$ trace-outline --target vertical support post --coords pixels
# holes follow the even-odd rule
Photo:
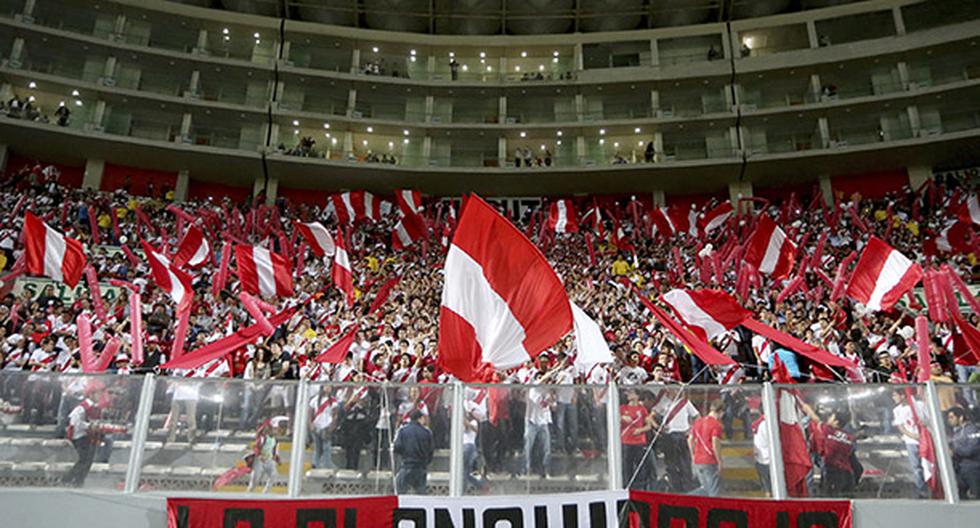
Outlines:
[[[124,484],[124,493],[131,494],[137,490],[142,467],[146,439],[155,391],[155,376],[147,373],[144,377],[132,433],[131,448]]]
[[[787,494],[783,462],[781,440],[779,430],[778,404],[774,387],[768,382],[763,385],[762,402],[765,418],[764,422],[769,438],[770,463],[769,467],[770,479],[773,499],[782,500],[787,498]]]
[[[174,190],[174,202],[179,203],[186,200],[189,186],[189,169],[180,169],[178,172]]]
[[[812,48],[819,48],[819,37],[816,29],[814,20],[808,20],[806,23],[806,28],[808,37],[809,47]]]
[[[452,386],[452,399],[450,433],[450,456],[449,497],[462,497],[464,490],[463,465],[464,394],[464,387],[461,382],[456,381]]]
[[[959,504],[959,496],[954,469],[949,451],[949,443],[934,381],[928,381],[925,386],[926,394],[926,401],[929,413],[929,425],[934,433],[934,444],[940,476],[946,502],[950,504]]]
[[[650,40],[650,51],[651,55],[650,60],[650,65],[653,67],[658,67],[660,63],[659,56],[659,49],[658,40],[655,38]]]
[[[618,490],[623,488],[622,454],[621,433],[619,407],[619,396],[617,384],[613,381],[608,384],[606,417],[607,433],[607,454],[609,485],[609,490]]]
[[[303,461],[305,450],[305,445],[308,432],[308,417],[309,405],[308,380],[301,379],[296,389],[295,407],[289,471],[287,489],[288,496],[292,498],[298,497],[301,489],[303,470]]]
[[[360,73],[360,49],[355,47],[352,51],[351,64],[352,64],[350,73],[355,74]]]
[[[892,13],[897,36],[906,35],[906,27],[904,22],[904,18],[900,6],[892,7]]]
[[[105,164],[105,160],[95,159],[87,159],[83,175],[82,188],[98,190],[101,188],[101,183],[104,172]]]

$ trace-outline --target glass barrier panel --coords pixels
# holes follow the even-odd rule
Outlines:
[[[307,441],[304,450],[303,474],[300,493],[304,495],[389,495],[394,493],[420,495],[448,495],[450,463],[450,432],[452,387],[432,384],[394,385],[336,383],[310,384],[308,392],[309,420]]]
[[[131,437],[143,381],[140,376],[90,375],[2,370],[0,374],[0,487],[72,487],[89,489],[122,490],[132,444]]]
[[[930,456],[921,438],[925,432],[930,440],[937,438],[930,426],[930,418],[924,386],[819,384],[809,385],[778,386],[775,391],[780,417],[780,435],[789,497],[794,497],[926,499],[942,495],[935,452]],[[930,481],[939,488],[935,495],[930,488]]]
[[[624,488],[714,496],[745,497],[770,497],[768,450],[759,448],[756,438],[761,416],[761,387],[757,385],[707,386],[675,386],[640,385],[620,387],[620,419]]]
[[[557,493],[609,489],[606,427],[608,395],[606,387],[549,385],[531,386],[505,385],[470,385],[465,388],[464,444],[463,463],[465,494],[507,495]]]
[[[152,406],[139,487],[140,491],[252,492],[286,494],[297,383],[269,382],[217,378],[211,379],[175,377],[164,377],[157,380]]]
[[[949,385],[937,383],[936,387],[939,406],[944,414],[943,418],[947,431],[947,438],[960,501],[980,501],[980,409],[977,404],[980,400],[980,384]],[[956,365],[960,379],[966,379],[977,372],[977,367]]]

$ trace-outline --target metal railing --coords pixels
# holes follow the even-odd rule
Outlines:
[[[143,376],[60,374],[1,370],[0,381],[0,487],[79,487],[118,490],[124,493],[261,491],[294,497],[402,493],[399,430],[414,419],[431,430],[434,452],[427,466],[426,492],[439,495],[542,493],[631,488],[687,493],[708,491],[706,475],[716,475],[721,496],[788,498],[806,488],[808,497],[932,499],[960,502],[957,481],[966,465],[955,464],[949,443],[962,441],[963,425],[946,423],[951,408],[963,409],[970,424],[980,420],[972,411],[980,396],[980,385],[934,383],[901,385],[844,384],[758,385],[523,385],[347,383]],[[687,443],[692,429],[703,431],[700,421],[716,420],[721,434],[720,471],[713,470],[696,447],[693,459]],[[827,437],[852,443],[850,459],[823,452]],[[936,453],[931,459],[906,432],[911,428],[932,438]],[[795,425],[807,444],[801,447],[785,429]],[[787,470],[788,464],[807,464],[805,472]],[[935,467],[934,482],[922,467]],[[80,418],[90,434],[79,434]],[[253,455],[252,472],[242,468]]]

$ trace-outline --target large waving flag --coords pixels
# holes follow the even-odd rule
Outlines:
[[[291,270],[289,263],[285,257],[259,246],[238,245],[235,247],[236,255],[237,271],[244,290],[250,294],[268,297],[280,296],[289,297],[293,296],[293,286]]]
[[[45,276],[57,281],[63,282],[72,288],[76,286],[82,275],[86,262],[82,244],[76,240],[65,236],[44,223],[41,219],[29,212],[25,213],[23,232],[25,247],[26,271],[33,275]]]
[[[479,379],[488,368],[505,369],[519,365],[551,346],[571,330],[573,321],[569,300],[559,279],[538,249],[514,226],[483,200],[474,195],[467,200],[447,255],[439,327],[439,364],[464,382]]]
[[[549,209],[548,226],[551,230],[557,233],[574,233],[578,232],[578,220],[573,203],[569,200],[558,200],[551,204]]]
[[[847,289],[848,296],[864,304],[870,311],[888,310],[909,290],[915,286],[923,276],[922,268],[875,236],[870,238],[859,259]]]
[[[715,229],[723,225],[731,217],[734,212],[733,207],[730,202],[725,202],[708,211],[700,218],[698,223],[701,232],[708,234]]]
[[[741,306],[736,300],[727,293],[717,290],[691,290],[675,289],[662,296],[663,300],[670,305],[675,314],[690,328],[694,331],[702,334],[701,338],[712,339],[741,324],[753,314]]]
[[[183,268],[185,265],[194,268],[202,266],[210,260],[211,254],[211,248],[201,229],[191,224],[180,243],[177,252],[174,257],[173,262],[176,267]]]
[[[344,294],[348,308],[352,306],[355,298],[355,291],[353,283],[353,279],[352,268],[344,239],[341,233],[338,230],[335,246],[335,250],[331,273],[334,285]]]
[[[960,207],[959,216],[962,221],[980,225],[980,202],[978,202],[978,197],[976,193],[971,193]]]
[[[334,241],[328,230],[320,222],[314,222],[306,223],[296,222],[295,227],[317,257],[329,257],[333,256],[335,249]]]
[[[390,205],[380,200],[371,193],[366,191],[355,191],[332,195],[331,200],[336,212],[338,222],[342,224],[352,224],[361,219],[378,220]]]
[[[152,276],[157,286],[168,293],[178,306],[183,306],[185,302],[189,302],[193,294],[191,277],[186,273],[178,269],[162,254],[145,241],[141,241],[143,250],[150,267]]]
[[[756,268],[759,272],[778,279],[788,276],[794,265],[796,254],[796,246],[768,215],[762,215],[756,228],[747,244],[744,260]]]

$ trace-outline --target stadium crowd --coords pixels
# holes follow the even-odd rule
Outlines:
[[[534,386],[495,412],[526,416],[509,430],[487,426],[487,407],[474,404],[480,391],[468,392],[467,419],[471,445],[478,432],[487,468],[501,471],[503,446],[524,452],[523,471],[544,473],[552,447],[572,455],[603,444],[604,418],[576,408],[573,392],[538,390],[542,385],[579,383],[651,386],[666,384],[741,384],[770,380],[775,356],[797,382],[896,382],[915,369],[914,302],[871,314],[845,297],[833,303],[825,278],[853,251],[859,251],[873,233],[917,263],[949,266],[969,283],[980,271],[975,251],[949,247],[947,228],[957,220],[957,203],[967,195],[966,182],[938,179],[919,192],[907,189],[878,199],[839,195],[827,206],[818,193],[808,198],[787,196],[779,203],[751,199],[752,212],[732,215],[721,228],[667,236],[654,232],[649,209],[630,199],[579,202],[579,233],[556,233],[547,227],[547,204],[523,212],[515,222],[543,252],[562,279],[572,300],[599,323],[615,357],[613,363],[576,369],[574,339],[571,334],[534,361],[496,375],[495,381]],[[177,314],[169,294],[154,285],[146,260],[128,256],[119,245],[138,251],[140,239],[165,252],[178,245],[187,221],[169,210],[174,191],[161,187],[138,197],[124,189],[107,192],[62,187],[57,169],[39,164],[13,168],[0,187],[0,208],[8,216],[0,232],[0,271],[7,274],[22,253],[23,211],[30,210],[54,228],[83,243],[100,282],[130,283],[142,292],[145,358],[139,365],[131,362],[127,288],[108,305],[109,317],[95,326],[95,350],[102,350],[114,336],[123,342],[107,370],[122,374],[158,373],[200,377],[235,377],[251,379],[432,383],[452,381],[437,363],[437,344],[443,261],[458,207],[449,201],[425,204],[427,238],[396,250],[391,233],[398,219],[394,207],[383,209],[381,218],[342,225],[331,207],[292,204],[282,198],[266,207],[262,196],[241,204],[224,199],[179,203],[179,207],[200,221],[212,248],[211,262],[193,271],[194,301],[184,350],[192,351],[253,323],[239,299],[235,275],[215,297],[213,290],[222,239],[262,245],[287,256],[294,267],[294,298],[266,299],[280,309],[301,299],[312,299],[270,336],[192,371],[168,372],[161,367],[170,356]],[[739,326],[711,343],[738,363],[735,367],[708,366],[654,319],[622,279],[637,284],[640,293],[654,300],[674,287],[719,288],[734,294],[760,320],[854,363],[854,369],[826,368]],[[55,284],[15,294],[10,279],[0,293],[0,365],[4,371],[80,372],[77,318],[80,313],[93,313],[92,299],[83,287],[67,295]],[[745,240],[754,214],[775,218],[798,244],[797,267],[808,262],[800,290],[776,302],[786,283],[763,276],[749,289],[738,287],[738,262],[718,273],[703,264],[730,239]],[[331,261],[304,251],[293,221],[318,222],[345,237],[355,281],[356,301],[351,309],[330,280]],[[346,463],[356,470],[359,452],[376,419],[353,394],[346,394],[313,431],[330,431],[346,449]],[[445,447],[448,424],[436,391],[398,391],[394,424],[420,421],[433,429],[436,447]],[[947,323],[933,328],[932,374],[937,381],[978,381],[977,366],[970,352],[956,351]],[[60,386],[53,384],[33,389],[20,411],[25,422],[66,424],[71,408],[61,404]],[[642,447],[653,425],[647,425],[648,395],[642,389],[623,397],[624,407],[638,410],[640,426],[625,424],[624,439]],[[361,328],[346,359],[336,364],[313,361],[355,323]],[[665,431],[666,452],[693,450],[696,464],[712,459],[710,446],[686,445],[688,422],[679,441]],[[733,409],[713,405],[702,414],[721,421],[726,436],[733,437]],[[319,440],[314,466],[331,467],[329,434]],[[369,309],[381,286],[400,276],[389,298],[375,312]],[[690,491],[694,479],[682,470],[668,479],[674,491]],[[244,397],[240,427],[254,428],[259,420]],[[665,400],[655,414],[668,423],[678,415]],[[972,409],[977,402],[963,398],[944,409]],[[692,426],[716,435],[714,422]],[[637,468],[643,449],[626,454]],[[540,461],[531,460],[537,442],[544,446]],[[318,400],[311,403],[315,420],[323,409]],[[977,327],[980,316],[970,312],[968,322]],[[697,210],[704,212],[719,204],[715,199]],[[958,244],[976,245],[972,234]],[[468,476],[476,461],[467,455]],[[741,416],[747,435],[751,419]],[[524,402],[543,402],[544,411]],[[4,386],[0,398],[17,388]],[[187,433],[193,442],[195,425]]]

